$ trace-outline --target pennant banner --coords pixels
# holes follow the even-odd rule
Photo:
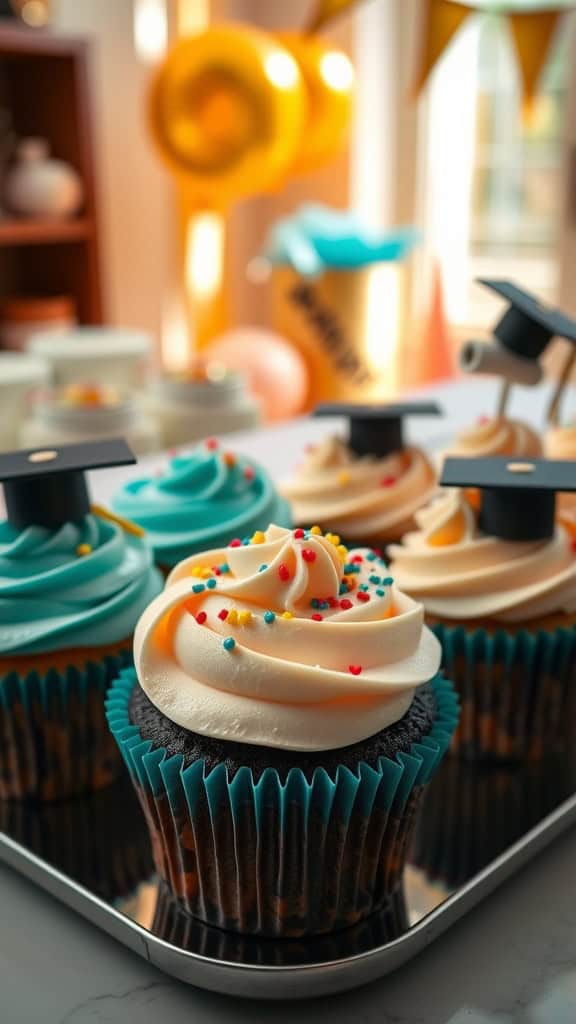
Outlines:
[[[548,58],[560,16],[575,8],[564,5],[548,7],[544,10],[521,11],[507,9],[505,3],[496,8],[492,5],[484,6],[462,0],[423,0],[422,40],[419,61],[413,92],[415,98],[421,92],[431,72],[453,38],[470,15],[497,11],[509,24],[521,80],[525,111],[530,108],[536,92],[540,76]]]
[[[307,31],[310,33],[316,32],[337,16],[351,10],[359,4],[362,0],[318,0],[316,7],[307,27]]]

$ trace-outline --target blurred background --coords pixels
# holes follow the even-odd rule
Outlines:
[[[197,356],[225,337],[226,344],[212,353],[224,364],[263,362],[278,335],[303,359],[306,378],[285,415],[303,410],[317,397],[392,395],[454,374],[454,356],[463,339],[487,335],[499,312],[498,301],[474,279],[509,277],[544,300],[576,314],[576,43],[572,3],[424,0],[331,0],[131,0],[1,0],[0,31],[0,332],[4,349],[24,348],[35,331],[79,324],[134,329],[151,339],[151,362],[159,371],[191,373]],[[278,44],[287,30],[321,39],[329,88],[345,102],[333,114],[334,145],[314,168],[285,165],[259,179],[278,131],[284,140],[300,131],[299,152],[306,152],[317,130],[301,122],[289,66],[278,62],[267,86],[283,94],[278,109],[263,94],[254,58],[233,44],[175,59],[179,41],[211,31],[223,21],[259,31]],[[297,256],[276,229],[307,203],[329,206],[333,218],[320,223],[320,233],[358,238],[363,224],[373,251],[403,231],[400,248],[384,260],[354,263],[355,275],[378,269],[364,284],[344,286],[351,266],[336,266],[338,300],[320,288],[317,270],[309,279],[315,295],[298,294],[308,322],[298,323],[278,280],[287,263],[301,277]],[[31,210],[22,166],[56,158],[80,180],[59,181],[64,210]],[[260,132],[258,145],[237,181],[223,185],[210,160],[193,179],[189,172],[205,129],[224,166],[230,157],[226,133],[241,147]],[[340,353],[340,371],[329,365],[343,330],[355,357]],[[354,362],[355,381],[337,377],[345,362],[357,357],[366,370],[364,378]],[[512,16],[532,14],[548,20],[515,22]],[[283,369],[290,379],[299,372],[289,357]],[[305,336],[313,323],[324,334],[320,340]],[[330,273],[332,252],[323,265]]]

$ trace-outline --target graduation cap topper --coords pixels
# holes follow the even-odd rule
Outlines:
[[[454,458],[446,459],[440,481],[441,486],[452,487],[479,488],[481,496],[479,526],[486,534],[506,540],[525,541],[545,539],[553,536],[555,526],[556,492],[576,492],[576,462],[539,459],[520,460],[503,457],[479,458]]]
[[[121,439],[15,451],[0,455],[0,482],[3,486],[8,521],[18,529],[33,525],[54,529],[66,522],[80,520],[89,512],[90,502],[85,474],[88,470],[133,464],[136,460],[128,445]]]
[[[464,372],[498,374],[507,382],[532,386],[539,383],[543,374],[538,360],[553,337],[558,336],[576,344],[576,322],[558,310],[543,304],[534,296],[508,281],[480,279],[480,283],[507,301],[510,305],[493,330],[494,344],[472,341],[465,343],[460,354],[460,365]]]
[[[409,403],[382,405],[370,404],[326,403],[317,406],[314,412],[314,416],[346,416],[349,421],[349,446],[357,455],[366,455],[370,454],[382,457],[404,448],[403,429],[403,418],[411,416],[437,416],[443,414],[440,408],[435,402],[414,402]]]

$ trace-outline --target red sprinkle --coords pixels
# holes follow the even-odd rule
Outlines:
[[[484,425],[488,423],[490,418],[486,415],[482,415],[478,417],[477,422],[478,425]]]
[[[330,608],[335,608],[339,607],[339,603],[338,599],[332,596],[327,598],[328,603]]]
[[[382,478],[380,482],[380,486],[387,488],[393,486],[396,482],[396,477],[392,476],[387,476]]]
[[[316,554],[313,550],[304,548],[302,551],[302,556],[305,562],[309,563],[313,563],[316,559]]]
[[[372,548],[373,553],[379,558],[382,558],[382,550],[379,548],[375,548]]]
[[[358,591],[357,595],[357,600],[362,602],[366,602],[370,601],[370,594],[364,591]]]
[[[235,538],[230,541],[228,546],[234,548],[242,546],[242,542],[240,538]]]
[[[278,568],[278,574],[281,580],[285,582],[290,579],[290,573],[288,567],[282,562]]]
[[[211,569],[212,573],[217,576],[221,576],[221,569],[217,566],[212,566]]]
[[[205,445],[207,449],[212,451],[217,449],[220,446],[217,440],[213,438],[206,439]]]
[[[311,617],[312,620],[317,621],[323,621],[323,616],[319,613],[314,613]]]
[[[244,478],[249,481],[253,480],[255,476],[255,470],[251,467],[246,467],[243,472]]]
[[[358,555],[351,557],[350,562],[352,564],[359,564],[363,562],[363,556],[359,555]]]
[[[296,539],[300,539],[304,538],[305,534],[304,530],[300,528],[299,528],[295,530],[294,531],[294,536]]]
[[[347,610],[353,607],[353,604],[351,600],[347,598],[345,598],[340,601],[340,606],[342,609]]]
[[[195,616],[197,623],[201,625],[205,623],[207,618],[207,613],[203,611],[201,611]]]
[[[361,674],[362,668],[361,666],[357,665],[349,665],[349,671],[352,675],[357,676]]]
[[[218,613],[218,617],[221,621],[225,621],[228,616],[228,609],[224,608]]]

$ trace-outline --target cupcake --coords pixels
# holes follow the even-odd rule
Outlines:
[[[572,465],[542,461],[512,462],[506,459],[449,460],[446,464],[442,482],[460,489],[443,496],[418,515],[419,530],[406,536],[402,545],[390,548],[391,569],[399,585],[426,608],[426,620],[442,642],[444,668],[458,689],[462,703],[461,721],[452,748],[467,758],[509,760],[540,758],[562,749],[573,718],[576,675],[576,561],[572,537],[562,524],[555,525],[555,492],[576,484]],[[460,488],[478,488],[471,493]]]
[[[4,483],[8,519],[0,523],[0,799],[36,798],[45,801],[61,799],[101,788],[112,782],[123,768],[107,728],[102,699],[111,680],[131,659],[132,632],[142,611],[162,588],[161,575],[154,569],[151,549],[139,529],[89,505],[83,470],[132,461],[132,455],[122,441],[92,445],[77,445],[41,452],[22,451],[0,457],[0,478]]]
[[[404,445],[402,430],[403,417],[409,415],[439,415],[439,409],[435,404],[415,403],[399,406],[325,405],[317,409],[317,415],[347,415],[350,421],[349,438],[345,440],[337,436],[330,436],[311,449],[293,477],[282,486],[281,491],[290,503],[294,522],[301,526],[311,522],[336,531],[350,544],[359,543],[380,547],[401,538],[405,532],[415,527],[415,512],[430,500],[436,488],[436,472],[426,454],[419,448]]]
[[[108,721],[125,759],[148,820],[158,873],[187,912],[208,924],[244,934],[292,937],[327,932],[352,925],[384,906],[398,889],[422,790],[447,747],[457,719],[457,705],[451,685],[438,676],[440,645],[423,623],[423,609],[394,586],[381,559],[367,548],[349,552],[331,535],[272,526],[249,542],[193,556],[173,570],[164,592],[143,614],[135,635],[135,670],[124,671],[112,686],[107,701]]]
[[[192,451],[174,456],[161,474],[128,481],[112,500],[113,510],[144,527],[153,548],[157,564],[166,571],[193,553],[213,547],[225,546],[232,538],[243,539],[274,521],[286,526],[291,523],[288,505],[277,493],[271,480],[262,467],[247,458],[222,449],[216,440],[208,439]]]

